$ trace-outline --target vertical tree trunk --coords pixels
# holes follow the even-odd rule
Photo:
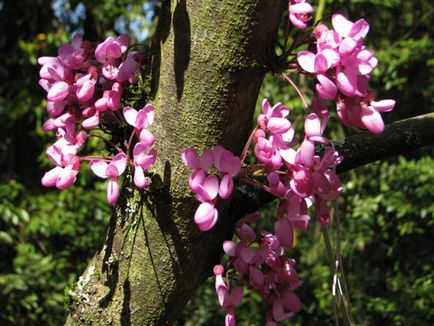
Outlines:
[[[220,215],[218,224],[211,232],[201,233],[192,219],[197,204],[188,188],[189,171],[182,164],[180,153],[183,148],[191,146],[201,150],[219,144],[239,154],[249,133],[253,111],[264,75],[273,59],[276,34],[287,0],[178,0],[163,2],[162,7],[153,63],[155,94],[156,120],[153,130],[157,138],[158,157],[151,187],[146,193],[133,190],[130,179],[124,183],[124,190],[111,220],[108,234],[103,247],[95,256],[71,293],[72,305],[67,324],[163,325],[173,324],[185,304],[202,282],[211,274],[213,264],[217,263],[221,252],[221,242],[231,236],[233,221],[231,213],[223,203],[219,209]]]

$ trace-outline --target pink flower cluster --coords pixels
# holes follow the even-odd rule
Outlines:
[[[385,127],[380,113],[392,110],[395,104],[395,100],[388,100],[374,101],[374,95],[367,89],[371,71],[377,66],[378,61],[373,52],[362,43],[369,30],[369,25],[364,19],[360,19],[354,23],[350,21],[341,14],[335,14],[332,18],[333,30],[322,24],[316,26],[314,35],[316,40],[316,52],[300,51],[297,55],[298,64],[306,72],[313,74],[317,81],[315,92],[320,99],[313,100],[323,108],[325,107],[321,100],[335,100],[337,104],[337,113],[343,124],[348,127],[355,126],[369,130],[374,133],[381,133]]]
[[[267,179],[270,193],[278,197],[283,197],[292,204],[288,206],[290,211],[280,215],[287,218],[278,221],[279,225],[289,225],[284,229],[288,229],[295,225],[305,225],[302,229],[306,228],[309,221],[307,213],[308,204],[316,203],[316,215],[320,222],[328,224],[329,211],[326,200],[335,200],[343,190],[338,176],[332,170],[342,159],[337,152],[329,148],[324,153],[322,157],[315,155],[315,142],[327,144],[328,140],[322,135],[324,131],[326,122],[322,124],[319,116],[315,113],[310,113],[305,119],[305,137],[297,151],[292,148],[296,143],[293,130],[290,123],[286,118],[289,110],[279,103],[272,107],[266,98],[262,104],[262,113],[258,118],[259,128],[255,131],[254,138],[255,146],[254,153],[259,162],[264,163],[263,169]],[[286,220],[299,221],[295,223],[285,222]],[[280,242],[286,243],[281,237]],[[285,236],[291,235],[291,231]]]
[[[42,184],[47,187],[55,186],[59,189],[65,189],[71,186],[76,180],[82,160],[90,160],[91,169],[97,176],[108,179],[107,199],[110,204],[115,204],[119,194],[118,179],[130,162],[128,153],[132,138],[124,150],[116,147],[119,153],[113,157],[103,157],[99,159],[78,156],[78,152],[84,145],[92,130],[97,129],[102,122],[121,124],[127,123],[135,127],[135,131],[140,140],[135,146],[133,151],[134,159],[132,164],[135,168],[135,183],[138,188],[145,188],[149,182],[143,174],[155,161],[156,151],[148,149],[154,144],[155,138],[148,129],[153,120],[154,112],[152,105],[147,105],[139,112],[129,107],[123,108],[123,115],[118,112],[121,108],[122,87],[137,82],[137,73],[139,73],[141,55],[135,52],[128,52],[129,36],[123,35],[116,38],[110,37],[95,47],[83,39],[79,33],[73,37],[71,44],[65,44],[60,47],[56,57],[40,57],[37,62],[41,64],[39,84],[47,91],[47,110],[50,116],[43,126],[44,131],[56,131],[57,141],[46,149],[47,155],[56,166],[42,177]]]
[[[279,103],[272,106],[266,98],[262,103],[262,112],[258,117],[258,125],[250,138],[254,144],[254,155],[259,163],[248,166],[239,176],[240,181],[250,182],[260,186],[281,199],[274,225],[274,234],[262,230],[259,246],[253,245],[257,240],[257,236],[250,224],[260,218],[258,213],[249,215],[238,221],[234,230],[241,242],[226,241],[223,245],[224,252],[229,256],[228,268],[232,268],[240,275],[269,302],[271,308],[268,314],[269,325],[289,318],[301,309],[301,303],[293,291],[301,284],[293,267],[295,262],[285,256],[284,248],[292,248],[295,229],[306,230],[310,220],[308,208],[315,204],[315,216],[321,224],[328,224],[330,220],[329,200],[336,200],[342,191],[342,186],[339,178],[334,171],[335,166],[343,160],[336,151],[329,147],[320,155],[315,155],[315,143],[328,144],[329,142],[323,135],[329,115],[323,112],[308,114],[305,121],[305,136],[300,145],[297,140],[294,129],[287,118],[290,112],[289,108]],[[241,165],[240,159],[219,145],[210,150],[205,150],[200,157],[193,148],[185,148],[181,154],[185,165],[193,170],[189,180],[189,186],[201,203],[193,218],[203,232],[215,226],[218,216],[215,204],[218,194],[223,199],[228,198],[233,189],[233,177],[240,173]],[[239,304],[239,289],[234,295],[222,280],[223,267],[215,266],[216,288],[220,303],[226,311],[226,325],[234,325],[235,321],[234,307]],[[222,175],[221,183],[215,174],[206,174],[214,166]],[[267,185],[261,184],[266,180]],[[232,299],[233,294],[237,299]]]
[[[131,107],[125,107],[123,110],[123,114],[128,124],[134,127],[136,135],[139,135],[139,142],[136,143],[133,150],[134,178],[134,183],[137,188],[141,189],[146,188],[149,184],[149,179],[145,177],[144,172],[150,168],[154,163],[156,159],[157,153],[156,149],[151,149],[155,141],[155,136],[148,130],[154,120],[154,108],[151,104],[147,104],[144,108],[138,111]]]
[[[275,321],[282,321],[288,319],[301,310],[303,306],[294,291],[303,283],[298,277],[296,270],[294,268],[295,260],[286,257],[284,249],[277,236],[265,231],[261,231],[261,235],[258,242],[256,234],[250,224],[259,219],[259,213],[254,213],[246,216],[237,222],[235,232],[240,242],[226,241],[222,244],[224,251],[228,256],[227,269],[232,269],[244,279],[248,281],[249,285],[259,293],[269,305],[270,309],[267,314],[267,319],[269,326]],[[229,294],[229,286],[224,283],[221,275],[224,269],[220,264],[213,269],[216,276],[216,289],[221,305],[227,310],[226,325],[235,325],[235,314],[233,308],[240,304],[242,296],[238,286]],[[226,295],[227,300],[221,300],[222,292]]]
[[[128,124],[135,128],[130,138],[131,139],[134,134],[139,135],[139,141],[135,145],[133,151],[134,181],[135,186],[140,189],[146,188],[149,184],[149,180],[145,175],[145,171],[149,169],[154,163],[158,152],[154,149],[150,149],[155,141],[155,137],[148,129],[154,119],[154,109],[151,104],[147,104],[144,108],[138,111],[130,107],[123,108],[123,116]],[[90,164],[91,170],[98,176],[105,179],[108,178],[109,180],[107,191],[107,199],[110,205],[114,205],[119,195],[118,177],[125,171],[129,158],[124,152],[121,152],[113,158],[109,164],[106,163],[107,159],[91,159]],[[131,144],[127,144],[128,149]]]
[[[194,216],[194,221],[199,227],[201,231],[208,231],[215,225],[218,219],[218,211],[215,207],[218,196],[224,200],[230,197],[234,186],[233,178],[238,175],[241,169],[241,163],[240,158],[234,155],[229,151],[220,146],[217,146],[212,149],[206,149],[200,157],[193,148],[185,148],[181,154],[184,164],[193,171],[189,179],[189,185],[191,190],[195,193],[197,200],[201,202]],[[220,174],[221,179],[215,174],[207,174],[214,167]]]
[[[235,313],[234,308],[240,305],[242,301],[244,294],[243,288],[239,286],[231,290],[227,281],[226,283],[223,278],[224,268],[222,265],[215,265],[213,271],[216,277],[215,284],[215,288],[218,298],[220,305],[226,310],[225,325],[228,326],[235,326]]]

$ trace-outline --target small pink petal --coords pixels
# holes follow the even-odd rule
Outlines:
[[[251,243],[256,240],[256,235],[254,230],[246,223],[241,223],[241,225],[237,226],[235,230],[236,233],[239,239],[245,243]]]
[[[302,143],[299,149],[298,153],[302,163],[307,166],[310,167],[314,165],[314,155],[315,147],[313,142],[309,140],[305,139]]]
[[[263,272],[256,267],[254,266],[250,266],[249,269],[249,278],[250,282],[254,288],[258,289],[262,287],[264,285],[265,279]]]
[[[226,254],[232,257],[238,256],[236,251],[237,245],[235,242],[227,240],[223,242],[223,249]]]
[[[213,151],[215,165],[217,169],[221,172],[227,173],[232,176],[235,176],[240,172],[241,168],[241,162],[239,158],[231,153],[230,151],[222,149],[224,150],[221,153]],[[216,154],[220,154],[220,155],[216,157]]]
[[[314,62],[314,70],[315,74],[322,74],[326,72],[328,68],[329,68],[327,59],[322,53],[318,53],[315,57]]]
[[[218,212],[213,205],[207,202],[205,202],[200,204],[195,213],[194,218],[195,223],[198,224],[199,229],[202,231],[207,231],[211,229],[216,223],[218,219]]]
[[[331,191],[331,186],[329,181],[326,176],[322,173],[317,171],[316,171],[311,174],[312,182],[312,186],[314,191],[320,195],[327,194]]]
[[[334,14],[332,17],[332,23],[334,30],[342,36],[344,37],[348,37],[354,24],[346,18],[341,14]]]
[[[113,178],[109,179],[107,190],[107,198],[108,202],[110,205],[114,205],[116,202],[119,195],[119,189],[118,180],[114,178],[112,179]]]
[[[101,111],[105,111],[107,108],[107,97],[102,97],[96,101],[94,105],[96,110]]]
[[[369,31],[370,26],[369,25],[364,19],[360,19],[354,23],[352,27],[350,32],[350,36],[356,40],[359,40],[366,37],[366,36]]]
[[[290,311],[296,313],[301,311],[302,309],[302,305],[300,300],[296,294],[294,292],[287,290],[288,291],[283,291],[281,298],[283,306]]]
[[[143,129],[140,133],[139,139],[140,137],[140,142],[145,146],[150,147],[154,144],[155,140],[155,136],[147,129]]]
[[[126,168],[127,162],[127,156],[125,153],[121,152],[122,153],[119,153],[113,158],[111,163],[109,164],[113,164],[117,168],[118,172],[118,176],[121,175],[122,175]]]
[[[54,168],[45,173],[41,181],[42,185],[46,187],[50,187],[55,186],[58,179],[59,174],[61,173],[63,169],[60,167],[58,166]]]
[[[47,97],[48,100],[52,102],[59,102],[64,100],[68,96],[70,88],[70,85],[63,81],[59,81],[55,83],[54,83],[48,92]]]
[[[377,134],[381,133],[384,129],[384,123],[381,116],[379,112],[370,107],[366,107],[368,108],[362,108],[361,115],[361,120],[364,126],[370,131],[375,134]]]
[[[202,170],[206,171],[210,170],[213,164],[214,164],[214,160],[213,151],[209,149],[206,149],[203,153],[201,157],[199,159],[199,166]]]
[[[282,246],[289,248],[291,248],[293,245],[294,234],[292,226],[290,224],[287,219],[281,218],[275,222],[274,227],[275,233],[277,238]]]
[[[78,89],[76,94],[78,99],[81,103],[83,103],[89,100],[93,96],[95,88],[95,81],[91,80],[88,80],[84,82],[83,86]]]
[[[109,96],[107,100],[107,107],[112,110],[114,111],[119,109],[121,106],[120,98],[120,94],[116,91],[110,91],[109,94]]]
[[[286,132],[291,128],[291,124],[290,121],[284,118],[279,118],[273,117],[271,118],[270,118],[267,124],[267,129],[271,132],[277,134],[282,134]]]
[[[107,178],[106,172],[108,165],[107,163],[101,160],[91,160],[89,164],[90,164],[90,167],[94,174],[101,178]]]
[[[206,195],[211,201],[215,199],[216,198],[219,191],[219,181],[216,175],[209,175],[205,180],[202,186],[201,186],[206,193]]]
[[[234,288],[233,288],[231,292],[230,297],[233,306],[236,307],[240,305],[243,299],[244,293],[243,288],[239,286]]]
[[[205,172],[203,170],[199,169],[195,170],[194,170],[189,179],[189,183],[190,189],[194,192],[196,192],[198,190],[199,186],[202,186],[205,180],[206,176]]]
[[[294,312],[285,313],[284,310],[284,308],[281,302],[281,299],[275,299],[273,303],[272,312],[274,320],[279,321],[283,321],[288,319],[294,316]]]
[[[184,148],[181,153],[181,157],[183,161],[185,166],[191,169],[195,169],[199,168],[199,158],[197,153],[195,149],[191,148]]]
[[[137,188],[142,189],[147,187],[149,183],[149,180],[145,177],[143,168],[139,166],[137,166],[135,167],[134,176],[134,183]]]
[[[99,117],[99,111],[95,111],[97,112],[92,116],[86,119],[82,122],[82,125],[84,129],[93,129],[98,126],[99,122],[100,122]]]
[[[395,105],[395,101],[390,99],[385,99],[387,100],[373,101],[369,104],[377,111],[382,112],[387,112],[392,111]]]
[[[306,71],[306,72],[313,73],[315,72],[314,65],[315,58],[315,54],[309,51],[300,51],[297,55],[297,60],[302,69]]]
[[[126,106],[123,111],[124,117],[128,124],[134,127],[136,127],[136,123],[137,111],[130,106]]]
[[[315,136],[320,136],[321,134],[321,122],[317,114],[313,113],[311,113],[306,117],[304,127],[306,135],[310,137]]]
[[[68,165],[60,171],[57,182],[56,183],[56,187],[61,190],[66,189],[73,185],[75,183],[77,174],[78,174],[78,171],[73,169],[72,165]]]
[[[346,38],[340,43],[339,48],[339,54],[341,54],[343,56],[349,55],[353,52],[357,45],[357,42],[352,38]]]
[[[225,174],[221,180],[218,192],[220,197],[225,200],[226,199],[230,196],[233,190],[234,184],[233,180],[231,176],[227,174]]]
[[[256,251],[246,245],[242,243],[240,243],[237,247],[237,256],[239,256],[245,263],[249,264],[253,263],[253,261],[256,255]]]

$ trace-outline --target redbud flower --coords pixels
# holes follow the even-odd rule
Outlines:
[[[305,23],[311,19],[311,18],[310,14],[314,11],[311,5],[303,0],[291,0],[289,4],[289,18],[292,24],[298,28],[304,29],[308,25]]]
[[[91,160],[90,163],[91,170],[98,176],[102,178],[108,178],[109,180],[107,191],[107,199],[110,205],[114,205],[116,202],[119,195],[118,177],[123,174],[126,168],[127,162],[127,155],[122,152],[115,156],[109,164],[108,164],[102,160]]]

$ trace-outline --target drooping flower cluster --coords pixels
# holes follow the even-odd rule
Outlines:
[[[98,129],[99,125],[107,122],[114,123],[119,127],[126,123],[135,127],[134,131],[140,139],[134,148],[135,185],[143,189],[149,182],[143,174],[155,161],[156,151],[148,149],[154,144],[155,138],[148,129],[153,120],[153,106],[148,105],[137,113],[133,108],[125,107],[122,115],[118,111],[122,109],[121,99],[124,87],[136,82],[140,66],[141,55],[136,52],[128,52],[129,37],[125,34],[116,38],[110,37],[95,47],[91,43],[84,41],[80,34],[75,34],[71,43],[60,46],[57,57],[40,57],[37,62],[41,64],[39,84],[47,91],[47,111],[50,117],[43,125],[44,131],[56,131],[57,141],[45,151],[55,167],[43,176],[42,183],[46,187],[55,186],[59,189],[65,189],[73,185],[76,180],[82,160],[90,160],[91,169],[97,176],[108,179],[107,199],[110,204],[115,204],[119,193],[118,179],[129,163],[129,148],[131,141],[122,149],[117,147],[118,154],[113,157],[103,157],[99,159],[78,156],[78,152],[84,145],[92,130]]]
[[[336,101],[338,115],[343,124],[348,127],[355,126],[369,130],[374,133],[379,133],[383,131],[384,125],[380,112],[386,112],[392,110],[395,104],[395,100],[387,100],[375,101],[373,93],[367,89],[371,71],[377,66],[378,61],[373,52],[362,43],[369,30],[369,25],[364,19],[360,19],[354,23],[350,21],[341,14],[335,14],[332,18],[333,29],[329,29],[326,25],[321,24],[315,27],[316,51],[300,51],[297,55],[298,64],[304,71],[314,75],[316,79],[315,93],[320,99]]]
[[[273,233],[262,230],[259,239],[250,224],[259,218],[258,214],[249,215],[238,221],[235,228],[239,242],[227,241],[223,244],[224,253],[229,257],[226,266],[217,265],[214,270],[216,277],[216,289],[221,306],[226,310],[226,325],[235,325],[235,307],[240,304],[242,296],[238,286],[230,290],[228,276],[225,283],[223,277],[224,270],[233,272],[248,283],[250,287],[258,291],[271,307],[267,315],[267,325],[272,326],[278,322],[289,318],[302,309],[301,302],[293,291],[303,283],[298,278],[294,268],[295,261],[286,257],[284,248],[293,248],[295,230],[306,231],[313,213],[319,224],[328,225],[331,218],[330,201],[335,201],[342,192],[342,184],[334,169],[343,159],[324,135],[330,116],[326,100],[336,100],[338,116],[346,127],[357,126],[375,133],[383,132],[384,125],[380,112],[391,111],[396,103],[392,100],[375,101],[373,94],[368,88],[370,73],[377,63],[372,51],[362,44],[370,26],[362,19],[352,23],[339,13],[332,17],[333,30],[329,30],[325,25],[316,25],[313,35],[316,41],[316,52],[302,51],[297,54],[298,67],[295,71],[313,76],[316,80],[311,108],[289,76],[283,75],[297,90],[307,111],[304,124],[304,135],[299,142],[289,118],[290,109],[280,103],[272,105],[265,98],[262,103],[262,112],[258,117],[258,124],[244,148],[248,149],[253,141],[255,163],[239,169],[246,156],[245,150],[241,160],[237,159],[237,173],[230,176],[230,193],[233,188],[232,177],[238,175],[237,179],[258,186],[279,198]],[[210,169],[213,163],[216,147],[212,150],[205,150],[200,158],[192,148],[185,149],[182,154],[185,165],[194,170],[188,182],[200,203],[194,218],[202,231],[209,231],[217,222],[218,214],[215,204],[222,185],[228,189],[223,181],[219,188],[219,178],[212,174],[207,176],[206,172]],[[312,6],[304,0],[289,0],[289,20],[298,28],[305,28],[313,10]],[[296,39],[294,48],[310,42],[309,38],[303,37],[299,43]],[[322,145],[322,151],[317,153],[318,144]]]
[[[151,149],[155,141],[155,136],[148,130],[154,120],[154,108],[151,104],[147,104],[144,108],[138,111],[131,107],[125,107],[123,110],[123,114],[128,124],[134,127],[136,135],[139,135],[139,140],[134,147],[133,152],[134,174],[134,183],[137,188],[142,189],[147,187],[150,181],[145,177],[144,172],[150,168],[154,163],[156,159],[157,153],[156,149]]]
[[[270,307],[267,317],[269,323],[286,320],[302,309],[302,305],[294,290],[301,286],[302,282],[298,277],[297,273],[294,268],[295,260],[286,257],[284,249],[277,236],[265,231],[261,231],[259,240],[250,224],[260,219],[259,213],[254,213],[246,216],[238,221],[235,228],[235,232],[239,240],[238,242],[230,241],[224,241],[223,246],[224,252],[230,257],[226,265],[228,270],[232,269],[265,299]],[[228,295],[228,299],[222,302],[229,302],[225,305],[220,302],[227,312],[226,321],[226,326],[235,324],[235,314],[233,307],[239,305],[242,297],[239,294],[234,296],[239,300],[229,300],[233,297]],[[214,269],[216,277],[216,290],[220,299],[222,290],[217,287],[217,283],[222,283],[221,276],[223,269],[222,265],[218,265]],[[231,294],[238,294],[242,290],[236,290],[240,287],[235,287]],[[216,274],[216,269],[221,272]],[[227,284],[226,290],[227,292],[229,287]]]
[[[229,286],[229,282],[225,282],[223,278],[224,268],[222,265],[215,265],[213,271],[216,278],[215,283],[215,288],[218,298],[220,305],[226,310],[225,325],[231,326],[235,325],[235,312],[234,308],[240,305],[243,298],[244,294],[243,288],[239,286],[231,290]]]
[[[218,197],[224,200],[230,197],[234,186],[233,178],[238,175],[241,169],[241,163],[240,158],[234,155],[229,151],[220,146],[215,146],[214,148],[205,150],[200,157],[194,148],[185,148],[182,152],[182,158],[185,165],[189,168],[193,170],[189,180],[190,189],[195,193],[197,200],[201,202],[194,216],[194,221],[199,227],[201,231],[208,231],[215,225],[218,219],[218,211],[215,207]],[[207,174],[214,167],[220,174],[221,179],[215,174]]]
[[[302,283],[298,278],[294,268],[295,261],[286,257],[284,249],[293,247],[294,229],[306,230],[310,221],[309,207],[314,205],[316,219],[323,224],[328,224],[330,219],[328,201],[334,200],[340,195],[342,188],[340,180],[334,171],[335,166],[343,160],[336,151],[330,147],[326,148],[320,156],[315,153],[315,143],[328,144],[329,142],[323,135],[328,116],[324,113],[323,123],[316,113],[308,114],[305,121],[305,135],[303,141],[299,144],[291,123],[287,118],[290,112],[289,108],[279,103],[272,106],[266,98],[262,103],[262,112],[258,117],[258,124],[251,137],[254,148],[253,152],[258,163],[249,166],[240,174],[240,159],[219,146],[206,151],[199,157],[193,148],[185,148],[181,155],[186,166],[194,170],[189,180],[190,187],[200,202],[194,218],[202,231],[210,230],[217,222],[218,213],[215,207],[215,201],[222,185],[232,192],[233,188],[232,177],[238,175],[239,180],[257,184],[280,199],[276,220],[274,224],[274,234],[261,230],[259,239],[250,224],[260,218],[258,213],[248,215],[236,223],[235,232],[240,242],[226,241],[222,247],[229,258],[226,270],[232,269],[243,279],[248,280],[250,286],[258,291],[271,307],[267,316],[270,325],[275,322],[288,319],[301,309],[301,303],[293,291]],[[222,281],[223,267],[216,267],[216,286],[222,307],[226,310],[226,325],[234,325],[235,321],[234,307],[240,303],[231,299],[229,284]],[[227,174],[229,168],[222,168],[222,161],[233,162],[233,173],[225,176],[231,180],[230,187],[226,187],[226,182],[219,185],[218,176],[205,174],[214,164],[217,170]],[[221,299],[223,291],[227,299]],[[229,197],[220,195],[224,199]]]

